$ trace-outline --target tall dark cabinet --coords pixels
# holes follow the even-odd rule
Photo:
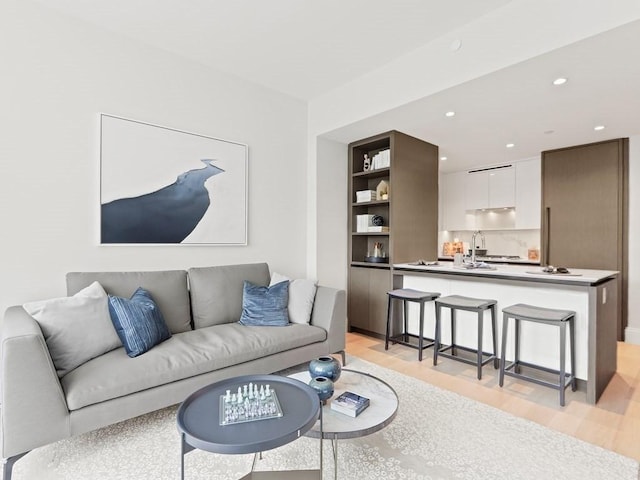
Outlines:
[[[348,252],[349,257],[348,276],[348,310],[349,330],[383,337],[386,327],[386,292],[392,289],[392,264],[414,261],[420,258],[433,260],[437,258],[438,192],[438,147],[397,131],[392,131],[349,144],[349,199]],[[375,215],[381,217],[383,222],[382,228],[371,228],[378,231],[358,231],[358,216]],[[358,201],[357,192],[375,191],[382,180],[389,184],[388,198],[380,198]],[[379,153],[388,150],[389,165],[365,171],[365,156],[371,160]],[[372,262],[376,246],[387,256],[386,261],[378,263]]]
[[[551,265],[590,269],[616,270],[621,271],[618,300],[618,319],[617,338],[622,341],[627,320],[628,192],[628,139],[624,138],[556,150],[542,152],[542,261]]]

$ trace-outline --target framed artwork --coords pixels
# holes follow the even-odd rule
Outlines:
[[[100,115],[100,243],[104,245],[123,244],[237,245],[247,245],[247,201],[248,149],[247,145],[105,114]]]

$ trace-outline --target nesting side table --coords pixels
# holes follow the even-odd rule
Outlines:
[[[203,388],[190,395],[179,407],[177,415],[177,424],[181,437],[181,479],[184,480],[184,455],[195,449],[224,454],[241,454],[262,452],[273,449],[293,441],[308,432],[319,421],[321,431],[323,423],[321,406],[317,393],[305,383],[292,378],[273,375],[248,375],[223,380]],[[249,383],[258,384],[268,384],[276,392],[283,413],[282,417],[220,426],[220,396],[225,394],[226,390],[236,391],[238,387]],[[258,479],[265,480],[285,479],[308,480],[322,480],[322,437],[320,437],[320,469],[316,470],[272,472],[250,472],[240,480]]]

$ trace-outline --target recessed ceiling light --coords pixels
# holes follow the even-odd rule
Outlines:
[[[605,126],[603,125],[597,125],[599,126],[595,126],[594,129],[596,131],[604,130],[605,128]]]
[[[506,148],[512,148],[516,145],[513,143],[507,143],[506,146]]]
[[[562,85],[566,83],[567,82],[567,78],[561,77],[558,78],[553,81],[554,86],[555,85]]]
[[[445,113],[446,118],[447,117],[451,117],[455,116],[456,113],[453,111],[449,111]]]
[[[441,161],[446,161],[447,159],[447,157],[445,156],[443,156],[441,157],[440,158]]]

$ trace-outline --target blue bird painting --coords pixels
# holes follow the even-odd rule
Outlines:
[[[209,192],[204,183],[211,177],[225,172],[212,164],[212,160],[202,158],[205,168],[190,170],[179,175],[174,183],[153,192],[134,197],[118,199],[101,205],[101,240],[103,244],[136,243],[165,244],[180,243],[185,240],[202,219],[210,204]]]

